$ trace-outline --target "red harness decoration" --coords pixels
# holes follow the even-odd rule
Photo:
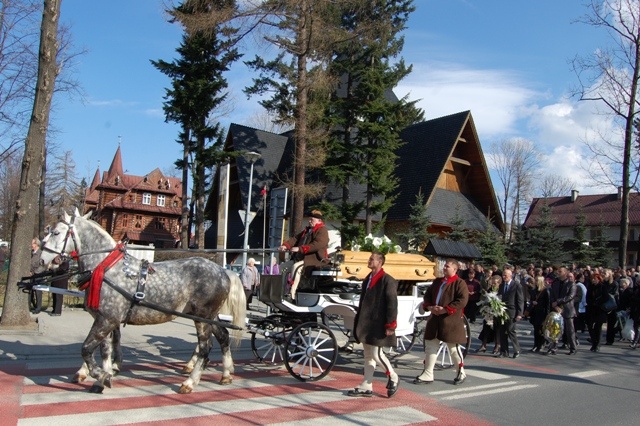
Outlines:
[[[82,290],[88,289],[87,302],[87,307],[96,309],[99,307],[101,287],[103,282],[104,274],[120,260],[124,257],[124,244],[120,243],[114,249],[94,270],[90,280],[79,289]]]

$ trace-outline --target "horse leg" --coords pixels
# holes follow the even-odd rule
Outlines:
[[[229,331],[224,327],[213,325],[212,330],[213,334],[220,345],[221,349],[223,373],[219,385],[227,385],[232,383],[232,375],[234,372],[234,366],[230,346],[230,338]]]
[[[189,374],[192,372],[199,355],[199,344],[197,344],[194,350],[190,359],[187,363],[183,368],[181,372],[183,374]]]
[[[97,365],[94,356],[95,351],[109,335],[114,329],[118,327],[118,324],[113,325],[102,319],[96,318],[89,333],[82,346],[82,356],[89,370],[89,375],[97,380],[90,389],[90,393],[102,393],[105,385],[111,389],[111,373],[104,370]]]
[[[192,392],[193,389],[199,382],[205,365],[208,360],[208,355],[211,349],[211,344],[212,326],[209,324],[195,321],[198,341],[198,347],[194,353],[196,360],[193,366],[193,369],[189,377],[182,383],[178,393],[185,394]]]
[[[86,379],[89,372],[89,370],[86,362],[83,362],[83,363],[79,370],[76,372],[71,380],[71,383],[78,383],[82,382]]]
[[[102,369],[106,372],[113,373],[114,368],[112,360],[113,344],[113,334],[108,335],[100,344],[100,352],[102,360]]]
[[[113,361],[112,367],[114,375],[120,372],[121,366],[122,366],[123,356],[121,344],[121,330],[119,326],[113,330],[112,335],[112,339]]]

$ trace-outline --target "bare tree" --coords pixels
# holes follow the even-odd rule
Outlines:
[[[81,185],[80,181],[78,177],[72,151],[67,150],[59,154],[54,155],[50,157],[52,165],[47,175],[45,197],[45,210],[46,212],[45,223],[49,223],[63,212],[68,212],[79,206],[80,201],[78,197],[80,193],[79,189]]]
[[[620,220],[619,265],[625,268],[629,228],[629,191],[637,183],[639,154],[637,147],[633,147],[634,135],[634,121],[638,115],[638,83],[640,79],[640,3],[636,0],[611,0],[601,1],[591,0],[587,7],[589,12],[578,21],[603,30],[608,33],[611,44],[596,50],[588,57],[577,57],[571,62],[578,79],[578,88],[574,91],[581,101],[596,101],[605,106],[605,113],[610,115],[619,132],[602,136],[602,140],[585,142],[592,155],[592,169],[598,169],[602,179],[622,188],[622,208]]]
[[[273,133],[280,134],[292,129],[291,127],[283,123],[278,123],[276,117],[268,112],[269,111],[262,110],[249,117],[247,121],[247,126],[257,129],[262,130]]]
[[[547,175],[537,184],[537,191],[542,198],[565,196],[569,194],[571,190],[576,188],[576,183],[569,178],[558,175]]]
[[[15,201],[17,198],[20,180],[21,157],[18,153],[8,153],[0,163],[0,182],[3,182],[0,186],[0,239],[9,240],[12,234],[13,224],[13,219],[15,211]]]
[[[56,60],[58,47],[57,38],[61,0],[44,0],[44,5],[41,25],[37,80],[29,130],[26,137],[19,191],[17,195],[11,244],[10,266],[7,279],[8,283],[16,283],[29,272],[30,248],[27,243],[32,237],[38,209],[36,204],[38,199],[38,193],[41,182],[41,169],[44,162],[45,145],[52,99],[56,80],[59,70]],[[0,320],[0,326],[23,326],[28,324],[30,319],[26,295],[14,285],[7,285],[2,316]]]
[[[0,0],[0,161],[16,152],[21,148],[29,118],[30,110],[32,106],[33,86],[36,77],[37,69],[38,21],[41,15],[41,1],[35,0]]]
[[[497,173],[503,188],[503,193],[499,200],[500,209],[505,221],[509,225],[505,237],[507,241],[511,241],[513,230],[521,224],[522,214],[526,212],[526,208],[521,207],[530,200],[533,191],[534,173],[539,164],[540,159],[539,154],[535,149],[532,141],[520,138],[501,141],[493,145],[488,156],[493,168]]]

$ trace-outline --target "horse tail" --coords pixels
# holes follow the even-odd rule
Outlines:
[[[246,317],[246,298],[243,285],[237,273],[229,270],[225,270],[230,280],[230,287],[228,296],[223,305],[220,311],[220,314],[229,315],[232,317],[232,324],[242,329],[240,330],[230,330],[230,333],[234,346],[239,344],[245,329],[246,325],[245,321]]]

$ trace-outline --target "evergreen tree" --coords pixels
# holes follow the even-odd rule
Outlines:
[[[416,199],[415,203],[411,205],[411,212],[409,218],[409,230],[405,233],[398,233],[399,242],[402,247],[407,247],[408,252],[413,252],[422,253],[426,247],[430,239],[434,238],[438,235],[427,231],[431,225],[430,217],[426,213],[425,197],[421,190],[416,195]]]
[[[612,256],[612,249],[609,245],[609,242],[607,238],[607,232],[608,228],[602,220],[596,232],[595,238],[590,242],[593,249],[593,258],[594,266],[608,267]]]
[[[240,56],[237,51],[233,37],[236,32],[234,28],[218,23],[214,28],[185,31],[180,47],[176,49],[180,57],[171,63],[161,60],[151,62],[159,71],[171,78],[171,88],[166,89],[164,108],[166,120],[178,123],[182,129],[178,141],[183,147],[183,156],[175,164],[182,169],[183,205],[181,222],[182,230],[181,240],[183,249],[188,246],[189,227],[188,186],[188,174],[190,169],[193,177],[193,198],[196,203],[195,223],[196,227],[196,238],[199,248],[204,248],[204,204],[210,169],[229,155],[221,151],[224,135],[220,123],[212,121],[212,113],[224,103],[227,97],[227,82],[223,75]],[[187,0],[172,11],[174,16],[179,15],[184,19],[189,16],[225,9],[234,4],[234,0]]]
[[[531,251],[531,242],[526,231],[520,227],[517,227],[512,234],[512,240],[509,249],[509,258],[517,265],[527,265],[531,263],[535,263]]]
[[[578,266],[582,267],[593,264],[594,255],[594,251],[589,242],[587,235],[586,218],[582,210],[576,217],[576,221],[573,227],[573,237],[569,241],[572,247],[572,256],[573,260]]]
[[[324,188],[308,181],[306,172],[324,165],[327,134],[322,118],[332,86],[326,71],[335,44],[346,39],[348,35],[339,29],[339,9],[345,2],[330,2],[310,0],[265,0],[249,13],[260,14],[260,22],[270,28],[270,34],[264,38],[277,49],[277,56],[270,61],[259,56],[245,63],[258,74],[252,85],[244,90],[248,96],[258,95],[262,97],[259,103],[271,114],[277,117],[278,124],[292,125],[295,148],[290,181],[286,182],[292,192],[291,224],[289,228],[293,233],[302,227],[305,201],[319,196]]]
[[[482,255],[482,263],[489,265],[495,264],[500,265],[506,263],[507,259],[505,252],[505,246],[504,237],[501,232],[496,232],[495,228],[490,219],[487,216],[484,231],[474,233],[472,240],[473,243]]]
[[[412,71],[401,59],[392,66],[390,60],[400,54],[404,39],[398,35],[404,28],[409,15],[414,9],[411,0],[396,1],[382,0],[353,1],[352,6],[342,10],[342,28],[355,36],[355,40],[337,46],[330,70],[340,83],[328,109],[329,125],[333,130],[329,144],[329,154],[324,171],[330,180],[342,187],[342,226],[349,226],[364,207],[365,213],[365,234],[373,231],[372,217],[377,214],[384,215],[395,199],[397,180],[395,176],[395,152],[400,146],[399,132],[408,125],[423,119],[423,113],[415,107],[415,102],[407,102],[406,97],[397,102],[389,98],[389,91]],[[356,202],[351,199],[351,184],[366,184],[365,200]]]
[[[454,216],[450,220],[451,230],[445,234],[445,239],[456,241],[469,241],[469,235],[467,231],[464,226],[465,224],[465,220],[461,215],[458,207],[457,206]]]
[[[530,242],[532,259],[534,264],[541,267],[557,262],[562,254],[562,244],[557,234],[555,227],[555,223],[551,214],[551,208],[546,204],[541,207],[540,216],[537,222],[537,227],[530,229]]]

